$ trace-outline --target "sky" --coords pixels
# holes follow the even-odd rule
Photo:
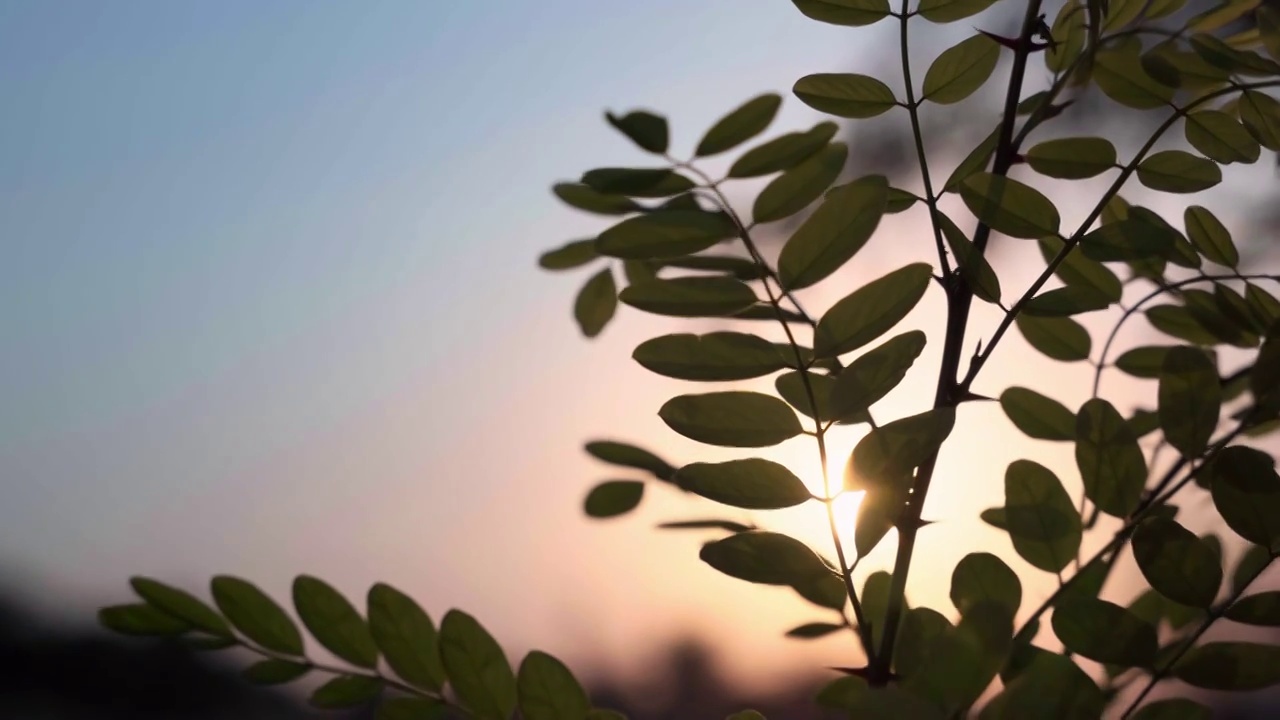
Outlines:
[[[315,3],[193,3],[0,2],[0,247],[0,579],[4,593],[64,621],[90,623],[94,607],[128,599],[127,577],[141,573],[197,589],[214,573],[241,574],[282,598],[296,572],[320,575],[355,597],[381,579],[413,593],[435,617],[459,606],[480,617],[515,654],[536,645],[592,668],[639,673],[664,643],[689,632],[708,638],[740,677],[766,683],[853,655],[848,638],[805,645],[780,638],[786,628],[822,616],[783,590],[756,588],[716,575],[696,560],[699,536],[655,533],[653,523],[711,510],[653,487],[638,517],[594,523],[580,516],[581,498],[594,481],[616,476],[581,453],[582,442],[602,436],[642,441],[678,462],[717,455],[668,431],[654,413],[664,399],[690,388],[646,373],[628,359],[634,345],[673,326],[627,310],[593,343],[580,338],[569,311],[583,273],[553,278],[535,267],[539,252],[603,227],[556,204],[548,186],[592,167],[647,162],[601,120],[604,109],[652,108],[670,114],[677,151],[686,153],[715,118],[762,90],[785,92],[801,74],[844,69],[859,56],[878,63],[878,39],[806,20],[790,3],[767,0]],[[951,565],[966,552],[990,546],[1016,564],[1011,548],[976,520],[978,510],[1000,503],[1002,466],[1022,450],[996,407],[969,410],[928,507],[942,529],[923,536],[911,592],[941,608]],[[1014,339],[986,370],[1066,400],[1092,380],[1087,367],[1057,366],[1049,389]],[[847,279],[870,279],[918,257],[902,239],[920,231],[917,220],[892,219]],[[914,414],[930,402],[938,342],[887,406],[892,414]],[[820,510],[781,512],[778,523],[826,549]],[[807,127],[819,116],[789,98],[772,132]],[[812,450],[799,438],[772,452],[817,478]],[[942,298],[930,296],[907,322],[936,332]],[[1034,458],[1070,467],[1069,448],[1039,444]],[[1015,448],[995,455],[976,450],[995,431]],[[839,299],[840,287],[819,287],[810,296],[815,308]],[[1034,271],[1025,245],[1012,252],[1012,271]],[[846,457],[860,430],[836,437]]]

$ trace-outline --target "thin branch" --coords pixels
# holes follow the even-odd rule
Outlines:
[[[917,157],[925,193],[924,201],[928,207],[941,270],[944,276],[949,276],[951,272],[939,217],[940,212],[937,207],[937,197],[934,192],[924,144],[919,116],[919,105],[916,99],[912,80],[908,47],[908,8],[909,0],[903,0],[900,25],[901,65],[906,98],[905,107],[909,114]]]

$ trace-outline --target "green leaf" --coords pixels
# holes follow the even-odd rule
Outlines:
[[[723,255],[698,255],[679,258],[666,259],[662,264],[667,267],[728,274],[741,280],[756,280],[763,277],[760,267],[752,260],[740,257]]]
[[[1246,282],[1245,297],[1256,320],[1264,327],[1269,327],[1280,318],[1280,302],[1258,286]]]
[[[792,235],[783,248],[777,264],[782,287],[790,289],[799,289],[810,286],[827,277],[851,259],[870,239],[885,212],[889,190],[887,179],[880,175],[872,175],[833,189],[826,196],[822,203]],[[786,173],[775,182],[786,178]]]
[[[708,444],[732,447],[765,447],[774,445],[802,433],[802,428],[793,411],[782,400],[760,393],[745,391],[727,391],[693,395],[682,395],[667,401],[659,411],[659,415],[668,426],[685,437]]]
[[[778,509],[802,504],[812,497],[804,483],[783,465],[766,459],[752,458],[716,463],[694,463],[681,468],[676,475],[676,484],[689,491],[717,502],[746,509]]]
[[[1093,177],[1115,167],[1117,162],[1116,150],[1110,141],[1095,137],[1076,137],[1051,140],[1037,144],[1026,152],[1027,163],[1036,171],[1050,177],[1065,179],[1081,179]]]
[[[1148,307],[1145,313],[1146,318],[1154,328],[1166,334],[1198,345],[1209,346],[1217,344],[1218,340],[1216,336],[1212,334],[1190,313],[1186,307],[1175,305],[1158,305]]]
[[[951,219],[939,212],[936,216],[948,245],[963,276],[977,298],[995,304],[1000,303],[1001,291],[998,277],[984,256],[976,248],[965,234]]]
[[[1075,414],[1055,400],[1027,388],[1011,387],[1004,391],[999,399],[1002,409],[1018,429],[1028,436],[1039,439],[1061,441],[1075,441]]]
[[[1201,58],[1209,64],[1233,73],[1266,76],[1280,73],[1280,66],[1256,53],[1249,51],[1236,49],[1226,42],[1212,35],[1205,33],[1195,33],[1189,39],[1191,49]]]
[[[992,5],[996,0],[921,0],[918,7],[919,14],[926,19],[935,23],[949,23],[979,13]]]
[[[1247,131],[1264,147],[1273,151],[1280,151],[1280,102],[1268,95],[1247,89],[1241,95],[1239,106],[1240,117]]]
[[[1035,567],[1045,571],[1059,573],[1077,556],[1082,536],[1081,520],[1070,497],[1055,474],[1046,467],[1029,460],[1016,460],[1008,466],[1005,476],[1005,496],[1004,521],[1015,549],[1022,558]]]
[[[791,371],[778,376],[775,381],[775,388],[779,396],[798,412],[810,418],[818,418],[825,422],[842,419],[833,416],[829,401],[830,393],[835,381],[832,377],[809,371]],[[860,417],[842,418],[847,422],[856,422],[865,421],[865,416]],[[813,401],[809,398],[811,390],[813,395]]]
[[[1198,14],[1187,21],[1187,29],[1191,31],[1205,32],[1217,29],[1229,24],[1254,10],[1259,4],[1259,0],[1226,0],[1207,10]]]
[[[1226,113],[1216,110],[1203,110],[1188,114],[1185,118],[1185,135],[1187,140],[1194,148],[1207,157],[1222,164],[1237,162],[1248,163],[1256,162],[1260,156],[1260,146],[1239,121]]]
[[[979,720],[1022,720],[1026,718],[1070,718],[1074,720],[1095,720],[1102,716],[1106,700],[1095,683],[1071,658],[1055,653],[1043,652],[1035,654],[1028,666],[989,703],[979,715]]]
[[[866,75],[822,73],[804,76],[795,83],[792,91],[805,104],[821,112],[845,118],[868,118],[878,116],[898,104],[891,89],[880,80]]]
[[[243,670],[242,677],[248,682],[258,685],[275,685],[287,683],[297,679],[306,674],[312,667],[308,664],[276,659],[269,659],[256,662]]]
[[[305,626],[320,644],[339,658],[359,667],[376,669],[378,657],[378,649],[365,621],[351,603],[336,590],[321,579],[301,574],[293,583],[293,600],[299,616]]]
[[[450,610],[443,618],[440,633],[441,656],[450,684],[462,704],[481,720],[507,720],[517,707],[517,688],[516,679],[504,653],[492,636],[470,615],[458,610]]]
[[[854,490],[872,488],[901,482],[912,470],[936,454],[954,426],[955,411],[954,407],[940,407],[915,415],[899,419],[874,429],[856,445],[845,471],[844,488]]]
[[[1151,109],[1169,106],[1175,90],[1153,79],[1142,66],[1139,56],[1135,53],[1123,51],[1102,51],[1097,54],[1093,71],[1093,78],[1101,91],[1111,99],[1130,108],[1141,109]]]
[[[999,58],[1000,46],[985,35],[980,34],[971,37],[942,52],[929,67],[924,78],[922,99],[941,104],[951,104],[964,100],[984,84],[991,75]]]
[[[1119,302],[1122,297],[1123,287],[1117,276],[1103,264],[1085,256],[1084,251],[1077,246],[1056,268],[1055,275],[1067,285],[1091,287],[1112,302]],[[1039,244],[1045,261],[1049,262],[1056,258],[1065,246],[1062,240],[1055,237],[1047,236],[1039,239]]]
[[[833,122],[825,121],[804,132],[789,133],[767,142],[746,152],[731,166],[728,175],[735,178],[755,177],[788,169],[798,164],[826,147],[839,127]]]
[[[1153,702],[1144,706],[1133,716],[1133,720],[1213,720],[1213,712],[1209,708],[1194,701],[1184,698],[1175,698]]]
[[[1233,595],[1241,593],[1272,561],[1270,552],[1265,546],[1251,544],[1238,562],[1231,579],[1231,591]]]
[[[1172,519],[1154,518],[1140,524],[1134,534],[1132,545],[1134,556],[1143,575],[1154,589],[1170,600],[1196,608],[1209,608],[1217,594],[1223,575],[1221,565],[1213,549],[1204,541]]]
[[[985,171],[994,153],[999,140],[1000,127],[996,127],[991,133],[970,152],[955,168],[944,185],[944,190],[948,192],[958,191],[961,183],[973,174]]]
[[[1213,642],[1191,648],[1174,667],[1174,676],[1195,687],[1212,690],[1247,691],[1262,689],[1280,683],[1280,646],[1241,642]]]
[[[1274,469],[1274,462],[1271,456],[1259,450],[1240,446],[1231,446],[1221,451],[1210,464],[1212,498],[1215,506],[1227,525],[1244,539],[1275,552],[1280,552],[1280,478]]]
[[[1012,237],[1033,239],[1045,235],[1057,234],[1060,222],[1059,213],[1051,201],[1032,187],[1003,176],[983,172],[970,175],[960,186],[961,197],[974,215],[993,229]]]
[[[559,660],[541,651],[532,651],[524,659],[519,667],[518,682],[519,709],[524,720],[583,720],[590,709],[590,703],[585,691],[569,669]]]
[[[1173,193],[1193,193],[1207,189],[1221,182],[1222,177],[1220,168],[1213,162],[1186,152],[1177,150],[1166,150],[1151,154],[1138,165],[1137,174],[1139,181],[1150,189]]]
[[[757,197],[753,206],[753,217],[756,223],[763,223],[777,221],[801,211],[822,195],[838,177],[844,166],[848,152],[847,144],[836,142],[784,172],[768,184]]]
[[[100,624],[111,631],[124,635],[144,637],[169,636],[179,635],[190,630],[192,626],[187,622],[147,604],[138,603],[106,607],[99,610],[98,619]]]
[[[954,568],[951,581],[950,599],[963,616],[981,603],[994,602],[1005,608],[1012,614],[1016,613],[1021,604],[1022,592],[1021,584],[1016,574],[998,557],[989,553],[980,552],[967,554]]]
[[[387,584],[379,583],[370,588],[367,598],[369,629],[378,647],[391,669],[402,679],[411,684],[428,690],[439,691],[446,680],[440,653],[438,635],[432,620],[412,598]]]
[[[650,112],[636,110],[619,117],[611,112],[606,112],[606,119],[611,125],[634,142],[637,146],[651,153],[662,154],[667,151],[669,143],[669,131],[666,119]]]
[[[622,302],[650,313],[678,317],[719,317],[733,315],[753,305],[757,300],[755,291],[741,281],[732,278],[719,276],[690,276],[668,279],[659,279],[632,285],[624,289],[618,296]]]
[[[1280,627],[1280,591],[1268,591],[1240,598],[1225,611],[1225,617],[1234,621],[1251,625]]]
[[[1186,457],[1195,457],[1204,452],[1217,425],[1222,401],[1222,392],[1216,367],[1204,351],[1195,348],[1181,346],[1168,349],[1162,364],[1159,387],[1159,416],[1166,440]]]
[[[684,256],[705,250],[726,239],[736,236],[737,228],[725,215],[697,210],[669,210],[650,213],[629,218],[601,233],[596,243],[596,250],[603,255],[627,259],[655,259]]]
[[[558,183],[552,186],[553,193],[562,201],[574,208],[602,215],[620,215],[638,211],[643,208],[625,195],[602,193],[585,184],[579,183]]]
[[[576,297],[574,308],[575,318],[583,335],[590,338],[598,335],[613,317],[617,307],[618,295],[611,269],[607,267],[593,275],[584,285]]]
[[[640,481],[620,480],[612,480],[597,484],[588,494],[584,501],[584,511],[587,516],[595,518],[607,518],[625,514],[635,509],[642,501],[644,490],[644,483]]]
[[[797,639],[816,639],[843,630],[845,626],[828,623],[814,622],[800,625],[786,632],[786,637]]]
[[[224,575],[215,577],[211,581],[212,595],[218,608],[228,621],[247,638],[269,650],[293,656],[301,656],[304,650],[301,636],[296,625],[278,604],[254,585],[242,579]]]
[[[733,148],[764,131],[774,119],[783,99],[775,93],[766,93],[750,100],[735,109],[715,123],[702,138],[697,147],[694,155],[701,157],[717,154]]]
[[[219,638],[231,638],[232,634],[225,620],[205,603],[185,591],[146,577],[133,577],[130,582],[135,592],[150,605],[202,631]]]
[[[719,571],[735,578],[758,584],[791,586],[808,581],[814,577],[832,576],[832,572],[813,551],[800,541],[779,533],[760,531],[752,531],[735,534],[703,545],[699,558]]]
[[[668,168],[601,168],[589,171],[582,176],[580,182],[599,193],[610,195],[622,195],[645,198],[663,198],[687,193],[695,187],[694,181]]]
[[[628,285],[650,281],[658,278],[657,272],[660,266],[656,261],[650,260],[627,259],[623,261],[623,269]]]
[[[1150,667],[1155,659],[1157,648],[1157,635],[1154,627],[1118,605],[1097,598],[1074,597],[1064,600],[1056,606],[1052,615],[1052,623],[1055,633],[1068,650],[1095,661],[1130,667]]]
[[[1274,7],[1264,6],[1258,9],[1256,19],[1261,40],[1267,52],[1274,59],[1280,62],[1280,14]],[[1240,2],[1239,4],[1246,7],[1256,6],[1258,2]]]
[[[1046,291],[1030,299],[1023,307],[1023,312],[1031,316],[1046,317],[1064,317],[1107,309],[1112,301],[1107,295],[1093,287],[1084,285],[1068,285],[1063,287]]]
[[[901,484],[887,484],[867,488],[859,504],[854,529],[854,543],[856,552],[859,557],[866,557],[898,522],[905,507],[908,489]]]
[[[854,360],[837,378],[831,390],[830,398],[831,412],[835,418],[847,418],[862,414],[891,391],[901,382],[926,345],[926,335],[919,331],[908,331],[892,338]]]
[[[1147,477],[1147,466],[1141,449],[1129,425],[1109,402],[1100,398],[1093,398],[1084,404],[1077,415],[1075,456],[1082,478],[1086,495],[1101,511],[1117,517],[1125,518],[1137,508]]]
[[[552,270],[564,270],[576,268],[595,260],[598,256],[595,247],[595,239],[583,239],[569,242],[558,248],[543,253],[539,258],[539,264],[543,269]]]
[[[972,606],[964,613],[955,629],[942,635],[930,649],[924,668],[903,685],[911,693],[929,699],[949,717],[962,716],[961,710],[976,701],[1004,664],[1012,646],[1013,616],[1008,608],[999,602],[985,601]]]
[[[899,323],[915,306],[923,296],[932,276],[932,268],[926,263],[913,263],[870,282],[839,301],[822,316],[815,332],[815,355],[820,358],[834,357],[857,349],[876,339]]]
[[[891,11],[887,0],[793,0],[794,4],[803,14],[812,19],[836,25],[858,27],[872,24],[887,16]]]
[[[908,679],[917,674],[925,664],[932,645],[938,638],[952,629],[950,621],[940,613],[927,607],[908,609],[904,614],[896,645],[895,668],[900,675]]]
[[[1176,231],[1166,225],[1154,222],[1146,215],[1138,213],[1119,221],[1105,224],[1082,237],[1079,247],[1086,257],[1098,262],[1129,261],[1168,256],[1177,236]]]
[[[729,381],[750,379],[770,374],[786,367],[786,362],[775,344],[757,336],[743,333],[723,331],[699,335],[687,333],[665,335],[641,343],[633,353],[633,358],[641,365],[658,374],[678,379],[697,381]]]
[[[1229,232],[1212,212],[1201,206],[1188,206],[1184,213],[1184,223],[1188,238],[1195,248],[1205,259],[1222,266],[1235,268],[1239,261],[1239,255]]]
[[[675,472],[676,468],[649,451],[627,443],[605,440],[589,441],[584,448],[587,453],[604,462],[619,466],[645,470],[662,480],[669,480]]]
[[[1044,58],[1047,69],[1055,73],[1063,73],[1074,64],[1080,55],[1087,38],[1086,17],[1083,5],[1076,3],[1064,3],[1058,12],[1051,28],[1051,35],[1055,41],[1053,45],[1045,50]]]
[[[445,720],[447,716],[447,707],[443,702],[432,699],[412,697],[398,697],[384,700],[379,706],[374,720]]]
[[[1123,371],[1136,377],[1150,379],[1159,378],[1165,358],[1172,348],[1168,346],[1142,346],[1127,351],[1121,355],[1114,361],[1114,365]]]
[[[339,676],[329,680],[314,691],[309,699],[310,705],[322,709],[342,709],[355,707],[373,701],[382,691],[383,683],[380,679],[366,676],[348,675]]]
[[[1035,317],[1020,314],[1014,321],[1024,338],[1034,349],[1052,359],[1067,362],[1088,360],[1091,352],[1091,339],[1087,331],[1081,324],[1070,318]]]

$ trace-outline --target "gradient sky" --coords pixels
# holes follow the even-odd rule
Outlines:
[[[611,472],[581,454],[581,441],[608,434],[647,441],[677,461],[714,454],[670,434],[653,412],[683,385],[646,374],[627,359],[634,344],[672,326],[625,310],[597,343],[579,339],[568,308],[583,276],[551,277],[534,267],[538,252],[601,227],[556,205],[547,187],[590,167],[645,161],[600,120],[603,108],[669,110],[680,152],[725,111],[762,90],[785,91],[800,74],[843,69],[876,37],[813,23],[779,0],[460,2],[4,2],[0,3],[0,234],[0,483],[0,571],[10,593],[64,619],[90,619],[95,605],[127,599],[126,577],[140,572],[197,588],[220,571],[241,574],[283,597],[295,572],[320,574],[355,596],[380,579],[410,590],[436,616],[455,605],[477,614],[514,652],[537,645],[592,667],[637,671],[653,660],[654,644],[694,630],[712,638],[743,676],[762,681],[849,656],[847,639],[807,646],[779,639],[783,629],[822,616],[783,591],[747,587],[699,566],[696,537],[654,533],[652,522],[708,512],[656,493],[638,519],[592,524],[579,515],[584,490]],[[945,528],[925,540],[912,591],[942,607],[953,561],[996,537],[976,521],[976,511],[999,502],[1004,456],[977,455],[961,438],[929,507]],[[895,218],[859,267],[865,280],[914,258],[898,239],[919,226]],[[894,414],[918,412],[933,394],[929,352],[916,376],[890,399]],[[1044,381],[1012,343],[987,372]],[[990,405],[961,419],[971,440],[1008,429]],[[1063,365],[1048,393],[1066,399],[1087,388],[1088,369]],[[822,543],[820,512],[812,508],[784,513],[781,524]],[[811,449],[798,440],[776,451],[816,478]],[[789,100],[774,128],[805,127],[815,114]],[[942,300],[931,296],[911,318],[931,330]],[[1070,467],[1069,448],[1036,447],[1036,459]],[[814,306],[836,299],[839,290],[817,289]]]

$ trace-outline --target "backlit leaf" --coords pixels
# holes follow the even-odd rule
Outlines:
[[[1247,89],[1241,96],[1239,106],[1240,118],[1246,129],[1262,146],[1273,151],[1280,151],[1280,102],[1268,95]]]
[[[461,703],[482,720],[507,720],[517,707],[517,685],[515,676],[502,649],[490,634],[471,616],[459,610],[450,610],[443,618],[440,630],[440,651],[449,682]]]
[[[839,301],[821,317],[815,333],[815,355],[822,358],[833,357],[862,347],[890,330],[908,314],[922,298],[932,276],[932,267],[923,263],[915,263],[901,268],[868,283]]]
[[[978,720],[1020,720],[1037,717],[1068,718],[1075,720],[1095,720],[1102,716],[1106,698],[1093,681],[1071,658],[1056,653],[1044,652],[1035,654],[1030,663],[1011,683],[984,708]]]
[[[750,100],[735,109],[715,123],[702,138],[697,147],[695,154],[700,157],[712,155],[728,150],[752,138],[765,130],[775,117],[782,101],[780,96],[774,93],[766,93]]]
[[[1112,603],[1094,598],[1075,597],[1064,600],[1056,606],[1052,616],[1052,623],[1055,633],[1067,649],[1092,660],[1128,667],[1150,667],[1155,658],[1157,647],[1156,628],[1135,616],[1126,609]]]
[[[920,0],[918,11],[923,18],[935,23],[949,23],[979,13],[992,5],[996,0]]]
[[[846,26],[863,26],[872,24],[887,16],[891,10],[887,0],[793,0],[794,4],[803,14],[812,19],[832,24]]]
[[[1123,290],[1122,285],[1115,273],[1098,261],[1086,257],[1083,250],[1077,247],[1056,267],[1055,275],[1067,285],[1091,287],[1112,302],[1120,302]],[[1063,241],[1055,237],[1048,236],[1038,239],[1043,258],[1048,262],[1057,257],[1064,247]]]
[[[898,483],[909,474],[912,469],[922,464],[937,452],[952,430],[955,420],[955,408],[941,407],[879,426],[866,436],[856,445],[846,469],[844,483],[846,489],[856,490]]]
[[[1159,191],[1175,193],[1193,193],[1207,189],[1221,182],[1221,169],[1213,162],[1186,152],[1177,150],[1166,150],[1151,154],[1138,165],[1137,174],[1139,181],[1147,187]]]
[[[1188,238],[1198,252],[1211,262],[1227,267],[1235,267],[1239,261],[1239,255],[1229,232],[1213,213],[1206,208],[1199,206],[1188,206],[1184,213],[1184,223]]]
[[[636,446],[616,441],[604,440],[587,442],[584,449],[587,453],[604,462],[615,465],[648,471],[660,480],[669,480],[677,469],[652,453]]]
[[[942,52],[930,66],[924,78],[922,99],[942,104],[953,104],[968,97],[985,83],[994,70],[1000,54],[1000,46],[987,36],[980,34],[971,37]]]
[[[672,429],[688,438],[708,444],[732,447],[763,447],[775,445],[800,433],[802,429],[794,412],[782,400],[760,393],[745,391],[728,391],[693,395],[682,395],[667,401],[659,411],[659,415]]]
[[[1097,54],[1093,71],[1093,79],[1104,94],[1120,104],[1137,109],[1150,109],[1169,106],[1175,90],[1151,78],[1142,66],[1138,54],[1125,51],[1102,51]]]
[[[694,463],[683,467],[676,474],[676,484],[682,488],[717,502],[748,509],[778,509],[804,503],[812,497],[804,483],[783,465],[769,460],[754,458],[714,463]]]
[[[641,148],[652,153],[661,154],[667,151],[669,143],[669,131],[666,119],[651,112],[636,110],[621,116],[616,115],[610,112],[605,114],[607,121]]]
[[[661,198],[683,194],[696,187],[692,180],[668,168],[601,168],[589,171],[582,176],[581,183],[600,193],[608,195],[622,195],[645,198]]]
[[[644,491],[644,483],[640,481],[624,480],[613,480],[600,483],[593,487],[584,500],[584,511],[589,517],[606,518],[625,514],[636,508],[642,500]]]
[[[629,218],[601,233],[596,243],[596,249],[600,254],[625,259],[654,259],[689,255],[709,248],[726,239],[736,236],[737,227],[723,214],[692,210],[670,210],[650,213]]]
[[[1280,553],[1280,478],[1274,469],[1274,461],[1270,455],[1256,449],[1233,445],[1221,451],[1211,463],[1211,490],[1214,504],[1228,526],[1244,539]]]
[[[1055,400],[1027,388],[1011,387],[1004,391],[1000,397],[1000,404],[1005,413],[1019,430],[1030,437],[1047,440],[1074,441],[1076,420],[1075,414]]]
[[[802,162],[784,172],[768,184],[757,197],[753,206],[753,217],[756,223],[772,222],[790,216],[802,210],[823,194],[838,177],[844,166],[848,151],[847,145],[837,142],[830,145]]]
[[[800,639],[813,639],[822,637],[843,630],[845,626],[828,623],[816,622],[799,625],[786,632],[786,636],[791,638]]]
[[[1082,534],[1081,520],[1070,497],[1055,474],[1044,466],[1029,460],[1017,460],[1009,465],[1005,474],[1005,492],[1004,523],[1018,554],[1034,567],[1050,572],[1061,572],[1076,555],[1080,545]]]
[[[888,185],[885,176],[873,175],[833,189],[814,213],[807,218],[786,243],[778,260],[778,270],[781,284],[788,289],[799,289],[813,285],[841,267],[859,251],[871,237],[879,223],[887,205]]]
[[[927,343],[925,333],[918,331],[910,331],[893,337],[876,348],[860,356],[839,374],[831,391],[830,402],[833,415],[840,418],[851,417],[865,411],[895,388],[903,379]]]
[[[681,317],[719,317],[733,315],[753,305],[757,298],[754,290],[739,280],[721,276],[687,276],[668,279],[658,279],[632,285],[623,290],[617,297],[624,303],[653,314]]]
[[[357,667],[377,668],[378,649],[366,623],[352,604],[329,584],[315,577],[302,575],[295,579],[292,589],[293,600],[300,619],[314,638],[336,656]]]
[[[1248,691],[1261,689],[1280,683],[1280,646],[1243,642],[1213,642],[1191,648],[1174,667],[1174,676],[1195,687],[1213,690]]]
[[[1122,518],[1126,517],[1137,508],[1147,476],[1147,466],[1141,449],[1129,425],[1109,402],[1095,397],[1084,404],[1077,415],[1075,459],[1083,481],[1086,496],[1103,512]]]
[[[593,275],[583,286],[576,297],[574,308],[575,318],[584,337],[596,337],[612,318],[616,311],[618,296],[611,268],[606,267]]]
[[[1122,220],[1102,225],[1084,236],[1080,242],[1080,249],[1087,258],[1100,262],[1128,261],[1167,256],[1175,242],[1176,232],[1167,226],[1153,222],[1151,218],[1139,212]]]
[[[418,687],[438,691],[445,683],[445,673],[440,654],[438,633],[431,619],[414,600],[402,592],[384,583],[378,583],[371,587],[367,597],[369,629],[380,651],[393,671],[402,679]]]
[[[960,162],[949,177],[944,185],[944,189],[949,192],[958,191],[961,183],[973,174],[985,171],[993,155],[999,140],[1000,127],[997,127],[981,142]]]
[[[132,587],[137,594],[150,605],[189,624],[193,627],[216,637],[229,638],[232,634],[225,620],[206,604],[186,591],[170,586],[150,578],[134,577],[130,581]]]
[[[524,659],[519,667],[517,683],[520,713],[525,720],[583,720],[590,709],[590,703],[585,691],[569,669],[560,661],[549,654],[539,651],[532,651]]]
[[[1216,110],[1203,110],[1188,114],[1185,118],[1185,134],[1188,141],[1194,148],[1207,157],[1217,162],[1225,164],[1234,162],[1251,163],[1256,162],[1260,155],[1260,144],[1251,136],[1241,123],[1227,113]]]
[[[967,554],[956,566],[952,574],[950,598],[962,616],[983,602],[996,602],[1015,615],[1020,606],[1022,595],[1021,584],[1016,574],[998,557],[990,553],[981,552]]]
[[[382,691],[384,684],[381,679],[360,675],[342,675],[329,680],[313,691],[309,699],[310,705],[322,709],[342,709],[355,707],[373,701]]]
[[[1058,233],[1060,219],[1057,209],[1050,200],[1034,188],[1006,177],[987,173],[975,173],[967,178],[960,186],[960,193],[965,203],[978,219],[1000,232],[1012,237],[1025,238],[1037,238]]]
[[[821,112],[845,118],[870,118],[881,114],[895,106],[897,101],[891,89],[880,80],[866,75],[822,73],[804,76],[795,83],[792,91],[802,102]]]
[[[1031,316],[1048,317],[1066,317],[1079,314],[1104,310],[1109,307],[1112,301],[1109,297],[1094,287],[1083,285],[1068,285],[1063,287],[1045,291],[1029,300],[1023,307],[1023,312]]]
[[[1117,160],[1115,148],[1109,140],[1096,137],[1078,137],[1050,140],[1037,144],[1027,151],[1026,158],[1029,165],[1039,173],[1052,177],[1066,179],[1081,179],[1093,177],[1115,167]]]
[[[1187,457],[1196,457],[1204,451],[1217,425],[1222,399],[1222,392],[1216,366],[1202,350],[1180,346],[1169,349],[1163,360],[1159,386],[1159,415],[1166,440]]]
[[[976,297],[987,302],[999,303],[1001,296],[1000,280],[986,259],[952,220],[944,214],[938,213],[937,218],[946,241],[965,280],[969,285]]]
[[[1197,345],[1211,346],[1217,344],[1218,339],[1201,325],[1185,306],[1163,304],[1151,306],[1145,311],[1145,316],[1152,326],[1161,332]]]
[[[1165,358],[1171,348],[1170,346],[1144,346],[1131,349],[1120,355],[1114,362],[1115,366],[1125,372],[1136,377],[1153,379],[1159,377],[1162,369]]]
[[[153,637],[176,636],[191,630],[191,624],[148,604],[137,603],[106,607],[99,610],[98,621],[103,627],[120,634],[141,637]]]
[[[838,128],[836,124],[830,121],[819,123],[808,131],[789,133],[769,141],[744,153],[731,167],[728,174],[735,178],[755,177],[789,169],[826,147]]]
[[[1197,608],[1208,608],[1216,597],[1222,578],[1222,569],[1216,554],[1206,542],[1171,519],[1153,518],[1139,525],[1132,540],[1133,553],[1141,572],[1153,588],[1170,600]]]
[[[704,545],[699,558],[717,570],[733,577],[753,583],[775,585],[793,585],[816,576],[831,575],[831,571],[808,547],[798,540],[779,533],[760,531],[751,531],[733,535]]]
[[[699,335],[685,333],[665,335],[641,343],[633,353],[633,358],[641,365],[658,374],[679,379],[698,381],[729,381],[750,379],[770,374],[786,367],[786,361],[775,344],[757,336],[744,333],[722,331]]]
[[[211,588],[216,605],[229,622],[247,638],[269,650],[292,656],[303,655],[303,642],[297,626],[278,604],[254,585],[244,580],[229,576],[217,576],[212,579]]]
[[[1225,617],[1234,621],[1252,625],[1267,626],[1275,627],[1280,625],[1280,591],[1268,591],[1250,595],[1239,599],[1226,610]]]
[[[558,248],[543,253],[539,259],[539,264],[543,269],[552,270],[564,270],[579,267],[590,262],[598,257],[595,247],[595,239],[585,239],[570,242]]]
[[[558,183],[552,186],[553,193],[562,201],[575,208],[589,212],[605,215],[621,215],[640,210],[641,206],[624,195],[602,193],[585,184],[579,183]]]
[[[1091,339],[1086,329],[1075,320],[1065,317],[1035,317],[1019,314],[1015,321],[1018,328],[1026,341],[1039,352],[1053,359],[1068,362],[1087,360],[1091,352]]]

